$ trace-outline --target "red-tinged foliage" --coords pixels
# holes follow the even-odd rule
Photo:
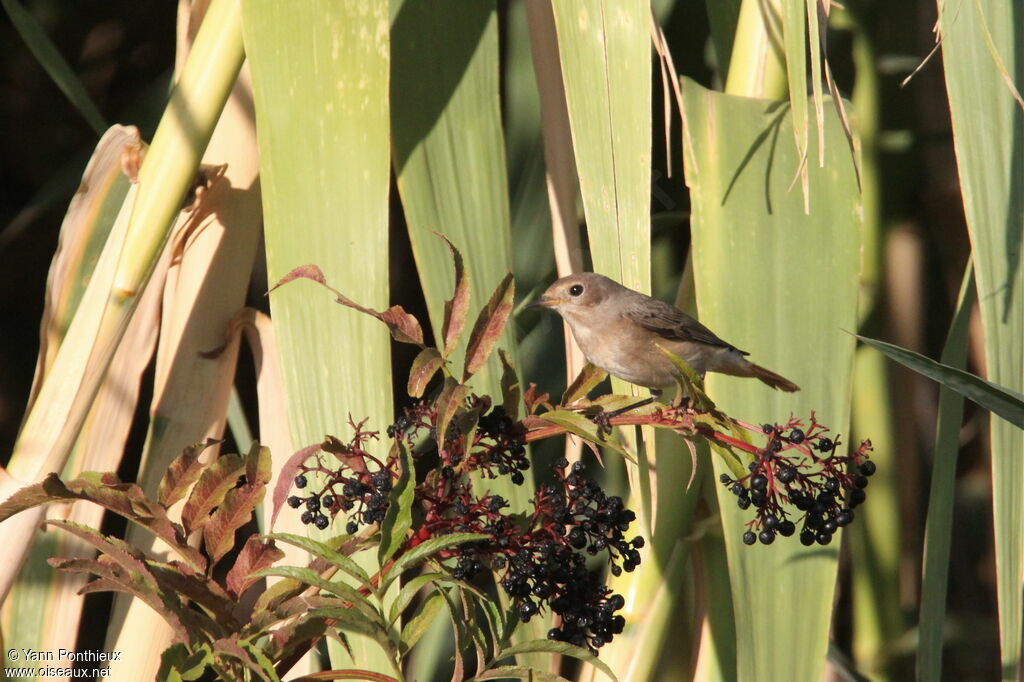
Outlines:
[[[239,487],[230,489],[226,494],[223,501],[210,516],[208,521],[202,527],[205,550],[211,561],[211,567],[219,561],[234,545],[234,533],[248,522],[255,508],[264,499],[266,486],[247,483]]]
[[[424,341],[422,328],[416,318],[407,312],[400,306],[393,306],[384,311],[379,311],[359,305],[329,285],[321,269],[317,265],[309,264],[294,269],[279,280],[268,292],[269,293],[281,286],[297,279],[308,279],[322,285],[334,294],[338,303],[372,316],[384,323],[388,328],[393,338],[400,342],[424,346]]]
[[[434,233],[446,242],[453,259],[455,272],[455,285],[452,298],[445,303],[444,310],[444,320],[442,329],[443,343],[443,356],[447,359],[457,345],[462,333],[468,314],[471,295],[471,282],[469,274],[465,269],[462,256],[458,250],[442,233]],[[419,396],[410,392],[410,395]]]
[[[285,556],[284,552],[276,546],[273,540],[264,541],[257,536],[250,536],[235,561],[233,566],[226,576],[226,586],[229,592],[235,597],[239,597],[259,579],[249,577],[254,573],[271,566]]]
[[[413,362],[408,382],[407,391],[410,396],[418,398],[422,396],[426,386],[440,368],[444,365],[445,359],[436,348],[429,347],[423,349],[416,357]]]
[[[162,505],[169,508],[174,504],[184,498],[190,488],[198,479],[204,467],[199,458],[204,450],[223,441],[210,439],[203,443],[198,443],[185,448],[181,454],[172,462],[160,483],[157,500]]]
[[[272,497],[272,510],[270,527],[273,528],[277,518],[288,497],[299,467],[311,457],[322,449],[320,444],[304,447],[292,454],[282,467],[275,485]]]
[[[238,477],[245,471],[245,462],[239,454],[227,454],[221,456],[208,467],[204,469],[198,481],[193,488],[182,511],[182,523],[187,535],[201,528],[208,520],[210,512],[222,502],[228,491],[236,485]]]
[[[463,380],[465,382],[485,365],[503,330],[512,311],[514,294],[514,278],[509,272],[495,290],[488,302],[481,311],[472,330],[467,347]]]

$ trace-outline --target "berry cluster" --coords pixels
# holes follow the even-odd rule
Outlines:
[[[494,571],[502,588],[513,599],[518,617],[527,623],[545,603],[563,619],[561,627],[550,630],[547,637],[596,651],[624,629],[625,619],[614,613],[625,605],[622,597],[614,594],[587,570],[584,552],[592,556],[606,551],[612,574],[633,570],[640,564],[640,549],[645,545],[642,536],[627,540],[624,534],[635,517],[618,496],[608,496],[597,484],[583,476],[584,465],[576,462],[566,476],[567,461],[562,457],[553,464],[557,483],[540,487],[533,500],[534,511],[527,524],[516,522],[501,510],[508,506],[502,497],[488,495],[477,501],[468,485],[455,485],[448,496],[429,509],[422,532],[424,538],[447,532],[473,532],[491,536],[485,540],[461,546],[452,554],[458,558],[452,577],[468,580],[488,566]]]
[[[785,425],[765,424],[760,430],[766,438],[765,447],[756,450],[747,475],[737,479],[723,473],[719,479],[735,496],[739,509],[755,508],[755,518],[748,523],[742,538],[745,544],[771,544],[778,535],[790,537],[801,523],[800,542],[806,546],[829,544],[835,532],[854,521],[854,509],[865,501],[868,479],[877,468],[868,458],[872,443],[865,441],[850,455],[839,455],[840,439],[826,436],[828,430],[816,422],[813,412],[807,430],[801,421],[792,418]],[[786,505],[797,511],[787,510]]]
[[[338,468],[330,469],[319,460],[312,464],[301,464],[293,483],[297,489],[306,490],[310,485],[309,473],[319,473],[327,482],[317,491],[305,496],[294,495],[287,498],[287,504],[294,509],[305,506],[301,519],[303,524],[312,524],[322,531],[330,525],[330,518],[342,511],[347,515],[346,533],[353,534],[357,533],[360,523],[371,524],[384,520],[389,503],[389,496],[395,476],[394,465],[385,465],[365,450],[365,444],[378,438],[377,432],[362,430],[366,420],[358,424],[352,423],[355,433],[350,443],[342,444],[335,441],[331,450],[340,462]],[[371,472],[368,467],[368,462],[374,463],[377,468]]]
[[[564,457],[554,462],[555,483],[541,486],[534,495],[532,514],[514,514],[501,496],[475,493],[468,474],[475,472],[491,479],[506,475],[514,484],[522,484],[530,463],[525,451],[526,430],[499,406],[491,409],[489,398],[468,397],[438,443],[438,409],[433,403],[421,402],[410,407],[386,430],[388,437],[405,442],[418,466],[419,475],[415,490],[417,527],[408,542],[408,549],[430,539],[453,533],[477,533],[489,537],[442,552],[441,559],[453,559],[452,577],[465,581],[488,569],[511,599],[518,618],[525,623],[546,606],[562,618],[561,626],[549,631],[549,638],[587,648],[594,653],[623,629],[626,620],[615,612],[624,606],[624,598],[613,593],[587,569],[586,555],[605,553],[613,575],[634,570],[640,563],[644,538],[625,536],[636,515],[616,496],[610,496],[585,475],[581,462],[570,467]],[[360,523],[372,524],[384,519],[398,466],[394,448],[387,462],[381,462],[364,450],[367,442],[378,437],[376,432],[364,431],[360,422],[350,443],[325,448],[341,463],[329,468],[318,455],[300,466],[293,482],[299,490],[309,490],[311,473],[326,482],[320,490],[306,496],[293,495],[286,500],[292,508],[304,507],[302,522],[326,529],[335,514],[346,512],[348,534],[355,534]]]

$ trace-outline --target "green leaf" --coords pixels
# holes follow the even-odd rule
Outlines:
[[[614,682],[617,678],[613,672],[605,663],[585,649],[563,642],[548,640],[534,640],[514,645],[502,651],[496,656],[494,660],[501,660],[522,653],[554,653],[572,657],[589,663],[598,669]]]
[[[393,625],[401,615],[404,610],[409,606],[416,595],[425,585],[436,582],[450,581],[451,579],[447,574],[441,573],[427,573],[415,577],[403,584],[398,596],[392,603],[388,620],[389,626]]]
[[[416,481],[415,466],[411,451],[401,439],[395,439],[400,456],[400,474],[389,495],[389,503],[384,520],[381,524],[381,538],[378,555],[378,561],[382,567],[406,541],[407,534],[412,525],[412,507],[414,502]]]
[[[480,313],[473,327],[467,347],[463,383],[472,376],[483,368],[503,332],[513,307],[515,283],[510,271],[494,291],[491,297]]]
[[[400,556],[381,580],[381,590],[384,591],[406,570],[436,553],[464,543],[488,539],[488,535],[469,533],[455,533],[428,540],[417,545]]]
[[[700,320],[722,338],[750,351],[757,363],[790,378],[804,388],[800,393],[782,394],[756,381],[709,373],[706,379],[707,391],[726,414],[755,424],[784,415],[817,413],[818,419],[839,434],[848,431],[854,339],[842,331],[856,326],[862,217],[856,176],[840,123],[832,116],[826,122],[825,167],[809,163],[810,214],[804,212],[803,197],[789,186],[803,160],[783,133],[791,129],[790,108],[783,102],[715,93],[685,79],[682,90],[691,134],[685,139],[687,184],[691,190],[694,276]],[[738,678],[747,681],[786,679],[817,679],[822,675],[830,626],[838,556],[837,547],[803,549],[798,542],[775,542],[771,547],[743,547],[740,536],[751,514],[737,509],[734,498],[721,486],[717,486],[735,613],[736,630],[714,635],[736,638]],[[774,653],[781,637],[801,656],[781,658]],[[763,590],[764,575],[772,575],[774,589]],[[723,463],[715,462],[716,473],[723,472]],[[732,53],[735,70],[739,52]]]
[[[709,398],[704,389],[704,382],[698,373],[683,360],[659,344],[655,343],[659,350],[671,360],[677,371],[676,381],[681,395],[691,399],[695,408],[702,413],[715,409],[715,403]]]
[[[1024,393],[1024,352],[1020,351],[1024,332],[1024,159],[1021,152],[1024,127],[1018,94],[1011,89],[1020,86],[1024,56],[1019,3],[996,0],[967,0],[941,3],[938,24],[959,179],[977,285],[988,380],[1018,394]],[[1024,502],[1024,433],[1005,421],[991,419],[992,490],[999,631],[1003,680],[1019,678],[1024,654],[1024,595],[1020,586],[1024,568]]]
[[[442,595],[435,591],[428,596],[418,607],[416,611],[402,629],[401,636],[401,649],[406,652],[413,648],[419,640],[431,627],[440,611],[444,606],[444,599]]]
[[[428,347],[420,351],[412,363],[408,382],[407,391],[410,397],[418,398],[422,396],[427,385],[436,373],[445,363],[444,358],[436,348]]]
[[[984,380],[963,370],[940,363],[912,351],[884,342],[858,335],[858,339],[875,348],[893,360],[931,379],[969,399],[1018,427],[1024,429],[1024,399],[1014,391]]]
[[[169,681],[176,680],[193,681],[198,680],[213,662],[213,655],[207,644],[203,644],[191,652],[185,644],[179,642],[172,645],[161,654],[161,665],[156,679]]]
[[[599,434],[597,424],[591,419],[577,412],[565,410],[554,410],[538,415],[543,420],[562,427],[569,432],[577,435],[596,445],[600,445],[611,449],[631,462],[636,463],[635,457],[630,453],[616,440],[614,432],[609,435]]]
[[[917,665],[920,680],[942,680],[942,658],[946,620],[947,581],[949,572],[956,480],[956,467],[960,442],[964,399],[958,392],[944,386],[940,390],[931,484],[929,492],[922,568]],[[964,367],[967,360],[970,316],[977,297],[972,264],[969,260],[961,288],[957,305],[942,354],[942,364],[957,369]]]
[[[262,569],[252,574],[254,578],[274,576],[290,578],[337,596],[347,603],[365,619],[375,627],[386,629],[383,616],[377,608],[355,588],[342,582],[335,582],[324,578],[318,573],[308,568],[292,566],[281,566]]]
[[[350,557],[335,551],[327,545],[316,540],[302,536],[286,533],[274,533],[264,536],[268,539],[283,542],[304,549],[311,554],[322,559],[355,579],[366,588],[372,588],[370,577],[366,571]]]
[[[83,84],[46,34],[43,28],[33,16],[16,0],[2,0],[3,5],[15,28],[39,63],[72,104],[86,120],[97,135],[101,135],[108,127],[102,115],[88,94]]]
[[[538,680],[542,682],[571,682],[567,678],[539,669],[523,665],[525,666],[501,666],[490,669],[470,679],[470,682],[489,680],[505,679]]]
[[[561,404],[566,406],[571,405],[583,399],[602,381],[608,376],[607,372],[588,362],[584,366],[579,374],[567,388],[562,397]]]

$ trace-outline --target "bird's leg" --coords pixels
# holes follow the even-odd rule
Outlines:
[[[662,393],[661,389],[651,389],[651,397],[618,409],[609,412],[597,414],[593,419],[598,428],[598,436],[603,440],[604,435],[610,435],[612,430],[610,422],[613,418],[637,408],[645,406],[655,401]]]

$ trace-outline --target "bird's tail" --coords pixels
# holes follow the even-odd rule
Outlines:
[[[787,392],[792,392],[799,391],[800,387],[780,375],[754,363],[749,363],[749,368],[751,375],[757,378],[770,387]]]

